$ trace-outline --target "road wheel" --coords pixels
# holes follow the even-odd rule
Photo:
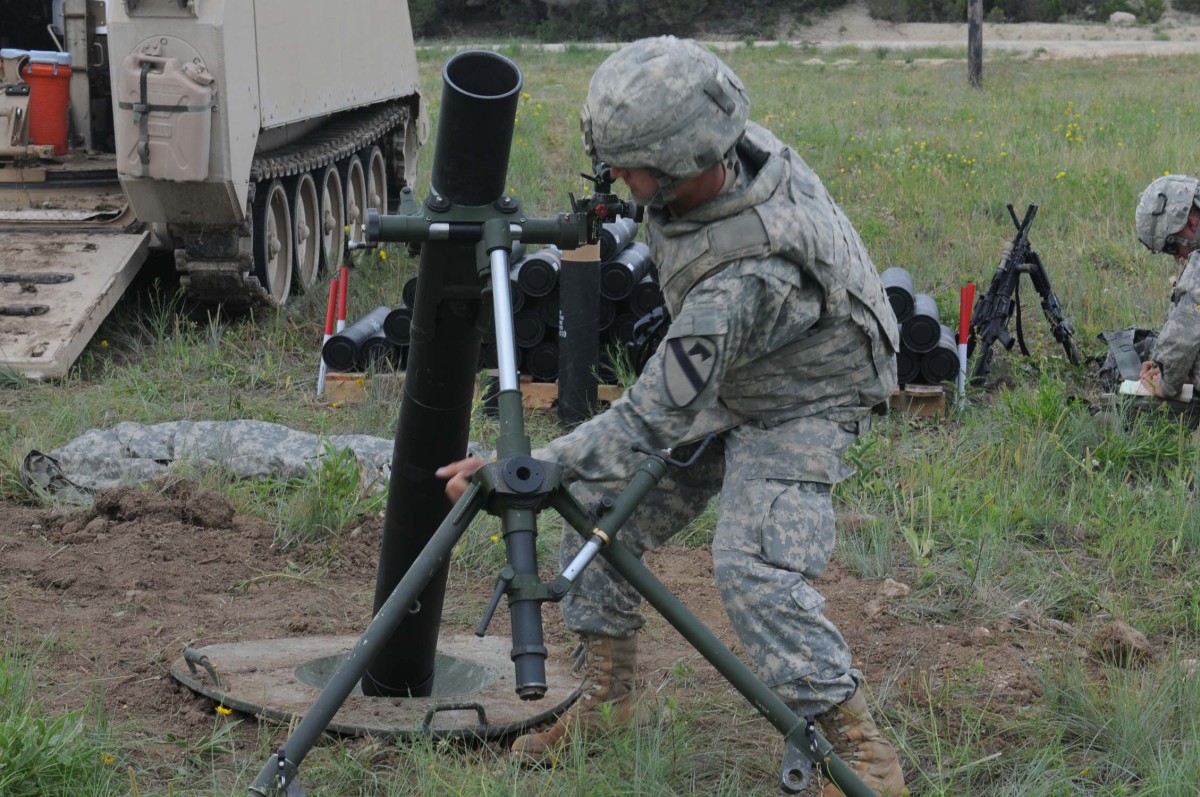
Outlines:
[[[322,249],[318,193],[313,176],[307,172],[291,179],[289,195],[292,223],[292,235],[294,243],[294,277],[298,292],[306,292],[315,284],[320,273]]]
[[[290,296],[293,265],[292,223],[286,189],[280,180],[274,179],[268,183],[259,185],[254,201],[252,222],[255,275],[267,293],[271,304],[275,306],[283,306]]]
[[[381,215],[388,213],[388,202],[387,169],[386,160],[382,149],[378,146],[373,146],[363,158],[366,165],[367,189],[367,208],[373,208]]]
[[[316,181],[318,189],[321,219],[320,230],[321,270],[331,274],[341,266],[345,239],[345,198],[343,184],[340,173],[334,165],[330,165],[317,172]]]
[[[350,227],[349,240],[355,243],[363,239],[361,227],[365,221],[365,211],[368,206],[366,174],[361,159],[356,155],[351,155],[338,164],[345,191],[346,223]]]

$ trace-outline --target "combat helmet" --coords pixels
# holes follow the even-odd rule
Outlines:
[[[746,89],[734,72],[709,50],[694,41],[664,36],[639,40],[609,56],[594,73],[580,117],[583,146],[593,161],[626,168],[644,168],[655,177],[661,191],[657,201],[668,202],[674,198],[674,187],[726,159],[744,133],[749,107]]]
[[[1183,244],[1193,249],[1200,248],[1200,240],[1194,239],[1189,240],[1177,235],[1187,224],[1190,211],[1197,202],[1197,196],[1200,192],[1200,180],[1186,175],[1168,175],[1156,179],[1144,190],[1139,199],[1136,211],[1136,225],[1139,240],[1154,253],[1162,252],[1172,244]]]

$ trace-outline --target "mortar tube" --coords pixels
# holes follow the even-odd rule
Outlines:
[[[456,205],[481,206],[490,204],[504,194],[517,106],[523,79],[517,64],[502,55],[488,51],[472,50],[458,53],[447,60],[443,68],[444,85],[431,174],[431,185],[434,191]]]
[[[422,246],[413,309],[407,367],[394,447],[373,607],[377,613],[420,554],[451,508],[442,482],[434,477],[435,469],[466,456],[482,336],[474,324],[480,311],[478,299],[456,297],[481,295],[478,241],[428,240]],[[487,206],[500,199],[507,179],[507,166],[522,78],[515,62],[493,52],[465,51],[452,56],[443,68],[444,88],[430,184],[441,201],[426,201],[426,208],[453,221],[455,205]],[[405,616],[364,672],[361,689],[368,696],[427,696],[432,694],[437,643],[448,572],[448,561],[439,565]]]

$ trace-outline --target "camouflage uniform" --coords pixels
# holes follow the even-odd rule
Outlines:
[[[1157,177],[1140,195],[1135,214],[1135,221],[1139,240],[1153,252],[1178,252],[1180,246],[1193,250],[1172,294],[1168,319],[1155,343],[1151,357],[1160,366],[1159,383],[1168,397],[1178,395],[1184,384],[1195,384],[1200,371],[1200,251],[1200,238],[1187,239],[1185,231],[1191,215],[1200,207],[1200,180],[1187,175],[1174,174]]]
[[[661,545],[703,511],[716,494],[721,500],[713,551],[715,575],[726,610],[760,676],[799,713],[821,713],[855,693],[857,679],[844,638],[823,613],[824,600],[811,583],[825,570],[835,539],[830,487],[853,473],[841,460],[857,434],[866,429],[870,410],[895,390],[897,331],[875,270],[856,232],[808,166],[766,130],[749,123],[730,163],[735,175],[720,195],[678,218],[653,207],[647,213],[648,238],[673,321],[668,335],[635,384],[611,408],[535,454],[565,465],[575,493],[587,507],[623,488],[643,456],[630,451],[632,443],[676,449],[716,431],[719,438],[692,470],[673,469],[621,531],[619,538],[637,554]],[[581,632],[626,638],[642,626],[638,594],[602,561],[595,562],[562,606],[568,627]],[[564,533],[562,557],[566,564],[580,545],[578,534]]]
[[[1200,385],[1200,252],[1195,252],[1190,257],[1173,290],[1168,318],[1157,338],[1151,357],[1161,367],[1160,383],[1168,396],[1177,395],[1184,384]]]

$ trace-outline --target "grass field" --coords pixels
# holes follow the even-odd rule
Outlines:
[[[1071,660],[1038,669],[1040,700],[1018,712],[991,712],[986,695],[903,695],[884,706],[918,795],[1193,795],[1200,780],[1200,683],[1192,673],[1200,653],[1200,515],[1196,479],[1200,448],[1189,431],[1159,417],[1113,422],[1088,411],[1097,394],[1086,369],[1067,365],[1027,289],[1025,325],[1034,356],[1000,352],[995,360],[1006,391],[970,393],[966,405],[938,424],[892,414],[860,441],[851,455],[859,473],[835,492],[840,511],[873,518],[840,539],[839,557],[865,577],[895,576],[914,587],[897,611],[925,622],[994,623],[1028,600],[1048,618],[1084,630],[1108,619],[1121,619],[1153,638],[1159,656],[1151,666],[1128,668]],[[1200,96],[1190,90],[1200,58],[1052,61],[1017,56],[987,61],[982,91],[967,85],[965,61],[924,62],[918,54],[847,50],[813,64],[814,51],[746,48],[724,55],[750,88],[753,119],[771,128],[815,169],[862,235],[879,269],[902,264],[937,301],[944,321],[958,318],[958,287],[972,280],[984,288],[1013,229],[1005,205],[1041,207],[1031,234],[1086,356],[1100,352],[1097,332],[1132,325],[1157,328],[1165,316],[1171,267],[1137,243],[1132,217],[1138,194],[1155,176],[1194,172]],[[0,389],[0,498],[11,504],[35,501],[16,480],[19,461],[30,448],[48,451],[86,430],[126,421],[257,418],[319,433],[393,435],[395,396],[334,409],[315,399],[313,386],[324,296],[303,296],[285,311],[242,320],[185,315],[165,276],[163,284],[146,283],[124,300],[63,383],[34,385],[10,378]],[[714,748],[701,730],[714,710],[744,722],[746,710],[697,702],[660,721],[610,738],[620,755],[574,756],[552,773],[520,771],[496,749],[420,743],[374,749],[330,744],[305,764],[312,794],[776,794],[772,771]],[[30,686],[38,655],[16,618],[6,618],[0,677],[0,794],[201,794],[248,785],[264,759],[269,739],[251,728],[215,723],[211,737],[164,771],[147,762],[146,741],[110,724],[89,704],[67,713],[46,706]],[[547,215],[567,208],[567,193],[586,191],[576,115],[590,74],[605,54],[584,49],[548,54],[514,44],[505,50],[526,75],[509,167],[510,190],[532,214]],[[379,508],[334,488],[323,507],[301,486],[267,483],[241,484],[198,473],[232,497],[241,511],[276,521],[294,545],[321,546],[357,513]],[[396,301],[413,265],[398,248],[359,257],[355,301],[363,308]],[[443,53],[426,52],[420,61],[431,110],[436,115]],[[487,444],[497,431],[481,416],[472,432]],[[533,418],[533,435],[544,438],[555,428],[547,418]],[[425,195],[432,135],[417,192]],[[109,765],[114,754],[136,763],[119,772]],[[691,544],[704,544],[709,528],[690,531]],[[495,564],[480,552],[480,574]]]

